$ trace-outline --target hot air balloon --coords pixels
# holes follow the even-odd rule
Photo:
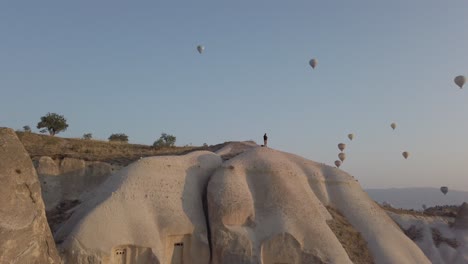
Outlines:
[[[199,45],[197,47],[198,52],[201,54],[203,53],[205,48],[203,47],[205,46]]]
[[[466,77],[461,75],[457,76],[454,79],[455,84],[461,88],[459,89],[463,88],[463,84],[464,85],[466,81]]]
[[[336,160],[334,163],[337,168],[339,168],[341,166],[342,162],[340,160]]]
[[[443,185],[440,189],[443,194],[446,195],[448,191],[448,187],[444,186]]]
[[[339,153],[338,156],[342,163],[343,161],[344,163],[344,161],[346,158],[346,154],[344,153]]]
[[[391,127],[394,131],[397,125],[396,124],[396,123],[392,123],[391,126]]]
[[[342,151],[346,148],[346,144],[342,143],[340,143],[339,142],[338,147],[340,150],[341,151]]]
[[[354,136],[354,134],[350,133],[352,134],[348,134],[348,138],[351,140],[353,140]]]
[[[318,63],[318,60],[316,59],[311,59],[309,62],[309,64],[314,70],[317,65]]]
[[[403,156],[406,160],[409,156],[409,152],[406,151],[402,153]]]

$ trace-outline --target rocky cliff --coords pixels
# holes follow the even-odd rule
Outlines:
[[[361,188],[355,179],[343,171],[290,154],[271,149],[252,146],[243,152],[223,162],[220,156],[210,152],[200,151],[181,156],[145,158],[132,164],[106,180],[89,199],[83,202],[72,216],[57,232],[57,239],[62,242],[59,247],[65,259],[71,263],[115,263],[125,256],[127,263],[136,263],[143,259],[151,263],[345,263],[431,263],[421,250]],[[336,215],[329,212],[329,208],[340,213],[356,236],[347,238],[357,244],[358,237],[364,241],[362,251],[370,251],[371,259],[361,260],[343,240],[341,229],[331,225]]]
[[[387,211],[393,220],[400,225],[409,238],[411,238],[421,249],[433,264],[464,264],[468,263],[468,227],[468,219],[466,218],[468,206],[465,202],[463,207],[461,206],[457,217],[437,216],[426,216],[428,215],[398,213]]]
[[[43,156],[34,160],[34,164],[37,170],[42,190],[42,194],[46,208],[48,211],[54,208],[62,202],[73,200],[81,200],[80,196],[91,192],[102,183],[113,173],[119,170],[121,167],[120,165],[97,161],[87,161],[80,159],[73,158],[53,159],[47,156]]]
[[[57,253],[52,235],[46,220],[45,209],[43,201],[41,197],[41,189],[36,172],[29,156],[13,130],[4,128],[0,128],[0,198],[1,202],[0,207],[0,263],[10,264],[15,263],[21,264],[26,263],[61,263]]]

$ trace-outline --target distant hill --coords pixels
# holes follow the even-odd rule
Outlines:
[[[163,147],[156,148],[150,145],[134,144],[118,142],[111,142],[93,139],[89,140],[74,138],[64,138],[57,136],[44,135],[30,132],[23,132],[17,131],[16,134],[34,162],[42,156],[47,156],[53,159],[73,158],[88,161],[100,161],[125,166],[143,157],[167,155],[182,155],[199,150],[206,150],[214,152],[222,151],[218,154],[225,160],[240,153],[244,150],[256,145],[254,141],[235,142],[229,141],[215,145],[205,146],[185,146]],[[228,149],[224,148],[229,145]]]
[[[438,188],[391,188],[389,189],[367,189],[365,190],[371,198],[380,203],[385,202],[389,203],[394,207],[408,209],[422,209],[422,204],[424,204],[428,207],[439,205],[460,205],[464,202],[468,202],[468,192],[464,191],[450,190],[447,195],[443,195]]]
[[[192,146],[178,147],[167,147],[157,148],[148,145],[124,143],[120,142],[110,142],[99,140],[88,140],[73,138],[64,138],[57,136],[53,136],[24,132],[16,132],[17,135],[32,159],[34,160],[46,155],[54,159],[73,158],[89,161],[101,161],[125,166],[143,157],[162,155],[182,155],[195,150],[208,149],[210,147],[196,147]]]

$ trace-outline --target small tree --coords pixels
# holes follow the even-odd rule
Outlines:
[[[41,120],[37,125],[37,129],[45,128],[40,132],[44,131],[48,131],[51,136],[53,136],[58,133],[64,131],[68,128],[68,125],[66,120],[63,115],[59,115],[55,113],[48,113],[48,114],[42,117],[41,116]]]
[[[122,133],[115,133],[117,134],[112,134],[109,138],[108,137],[109,141],[115,141],[128,142],[128,136],[126,134]]]
[[[30,126],[27,125],[23,126],[24,133],[25,132],[29,132],[27,133],[31,132],[31,130]]]
[[[172,147],[174,146],[176,141],[176,137],[172,135],[169,135],[165,133],[162,133],[160,138],[156,141],[154,142],[153,147]]]
[[[84,134],[83,135],[83,139],[87,140],[91,140],[92,138],[92,133],[86,133]]]

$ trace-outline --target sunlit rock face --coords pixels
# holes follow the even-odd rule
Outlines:
[[[5,128],[0,128],[0,199],[1,203],[0,208],[0,263],[60,263],[60,261],[51,232],[47,223],[44,204],[41,195],[41,190],[37,175],[32,163],[31,159],[13,130]]]
[[[418,246],[413,243],[378,205],[368,197],[354,178],[341,170],[291,154],[253,145],[233,154],[227,147],[219,154],[206,151],[193,152],[183,156],[152,157],[139,160],[110,177],[85,201],[78,207],[73,215],[58,231],[56,236],[62,256],[67,263],[120,263],[125,258],[126,263],[137,263],[144,260],[148,263],[325,263],[352,263],[347,251],[327,223],[333,218],[325,206],[330,206],[341,212],[354,229],[361,233],[376,263],[430,263]]]
[[[106,180],[112,174],[120,169],[120,166],[98,161],[88,161],[72,158],[59,159],[55,160],[46,156],[44,156],[35,161],[35,165],[39,178],[41,184],[42,194],[47,211],[51,210],[62,202],[72,200],[79,200],[81,196],[92,192]]]
[[[255,148],[246,151],[223,164],[211,178],[207,189],[208,211],[210,222],[212,250],[214,263],[351,263],[345,250],[326,223],[331,217],[325,206],[331,206],[341,211],[348,220],[365,238],[377,263],[430,263],[417,246],[402,233],[397,225],[363,191],[355,179],[343,171],[290,154],[266,148]]]
[[[90,259],[95,263],[113,263],[111,259],[115,259],[115,248],[151,248],[151,253],[145,251],[155,263],[172,263],[178,258],[185,263],[208,263],[210,256],[206,218],[204,212],[202,195],[210,177],[221,164],[221,158],[212,152],[200,151],[181,156],[165,156],[145,158],[138,161],[121,170],[103,183],[91,199],[83,202],[66,224],[57,231],[56,239],[63,242],[60,246],[64,259],[68,263],[86,263]]]

